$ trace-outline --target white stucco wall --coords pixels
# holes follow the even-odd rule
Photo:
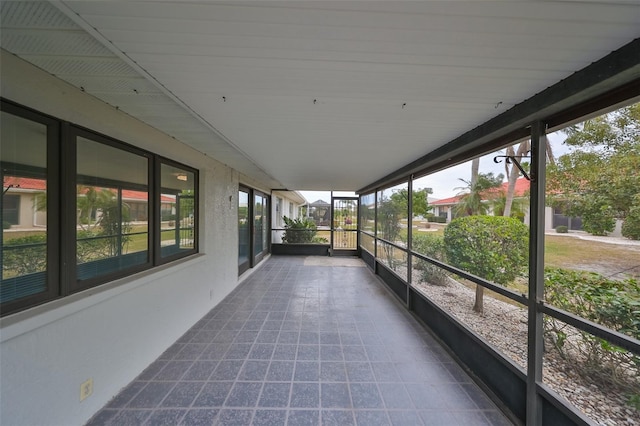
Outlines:
[[[205,156],[96,99],[4,52],[0,52],[2,69],[0,94],[5,98],[59,118],[81,125],[191,166],[200,170],[200,255],[116,281],[0,320],[0,425],[77,425],[86,421],[199,319],[237,286],[237,206],[238,172]],[[80,384],[90,378],[94,381],[94,394],[83,401],[79,402]]]

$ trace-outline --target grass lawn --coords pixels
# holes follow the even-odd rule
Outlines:
[[[571,237],[545,235],[545,266],[582,270],[596,272],[612,278],[624,278],[625,274],[640,279],[640,246],[633,246],[589,241]]]

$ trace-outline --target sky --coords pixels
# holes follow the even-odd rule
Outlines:
[[[467,185],[459,179],[469,180],[471,175],[471,160],[428,176],[416,179],[413,184],[414,190],[425,188],[432,188],[433,192],[430,196],[430,198],[442,199],[452,197],[458,194],[462,189],[457,189]],[[494,162],[494,156],[504,154],[504,150],[500,150],[484,156],[480,160],[480,172],[483,173],[493,172],[495,176],[500,173],[505,174],[504,165],[504,160],[498,164]],[[561,132],[556,132],[548,135],[548,139],[553,149],[554,154],[556,158],[570,151],[562,143],[565,137]],[[313,202],[319,199],[326,201],[330,201],[331,195],[330,191],[299,191],[309,202]],[[338,195],[347,195],[345,192]]]

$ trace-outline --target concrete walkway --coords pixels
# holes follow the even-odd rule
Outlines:
[[[582,240],[598,242],[609,244],[623,245],[628,246],[634,246],[640,248],[640,241],[636,240],[631,240],[623,237],[605,236],[596,236],[589,234],[585,232],[577,231],[570,231],[567,233],[558,233],[555,231],[550,231],[545,233],[547,235],[580,239]]]

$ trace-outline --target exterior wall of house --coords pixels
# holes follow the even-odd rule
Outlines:
[[[272,210],[271,214],[272,220],[272,233],[271,242],[277,244],[282,243],[282,236],[284,235],[284,231],[278,230],[284,228],[285,224],[283,218],[285,216],[292,219],[295,219],[299,217],[299,212],[301,204],[287,197],[287,192],[282,192],[278,191],[273,193],[272,198]]]
[[[545,232],[549,232],[553,230],[553,208],[548,206],[546,207],[545,208]],[[529,209],[527,208],[526,210],[525,223],[529,224]]]
[[[238,172],[201,154],[85,93],[0,50],[2,69],[2,97],[91,129],[200,169],[200,254],[183,260],[137,274],[37,307],[0,319],[0,368],[2,372],[2,385],[0,389],[0,424],[13,425],[57,424],[83,424],[189,328],[237,286],[237,232]],[[93,379],[93,394],[80,403],[80,385],[88,379]]]
[[[20,199],[19,223],[18,227],[24,227],[29,228],[33,226],[34,218],[34,198],[32,194],[21,194]]]

